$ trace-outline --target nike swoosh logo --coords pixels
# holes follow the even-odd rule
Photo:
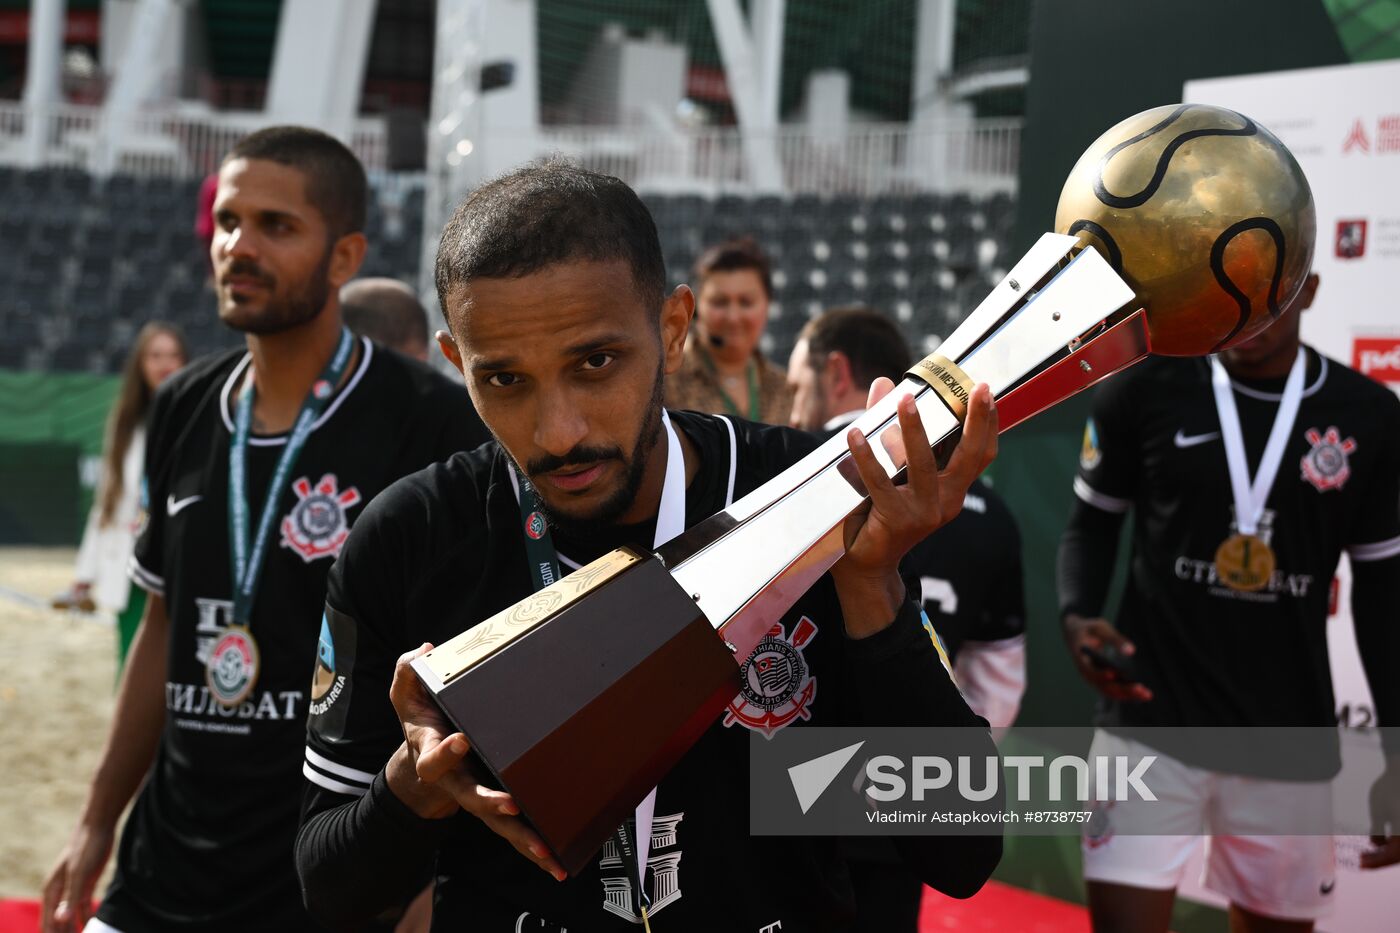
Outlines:
[[[1211,432],[1204,434],[1187,436],[1179,429],[1174,436],[1174,443],[1177,448],[1187,448],[1211,441],[1219,437],[1219,432]]]
[[[190,505],[203,499],[203,495],[197,495],[177,500],[173,496],[168,496],[166,506],[168,516],[173,517]]]

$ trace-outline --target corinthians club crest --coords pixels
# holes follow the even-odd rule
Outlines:
[[[1302,477],[1320,492],[1341,489],[1349,477],[1350,471],[1348,456],[1357,449],[1356,441],[1349,437],[1343,440],[1337,427],[1329,426],[1324,433],[1314,428],[1307,429],[1304,436],[1312,447],[1301,460]]]
[[[349,534],[347,510],[360,502],[361,494],[353,487],[340,492],[335,474],[325,474],[313,488],[308,478],[299,478],[291,485],[299,500],[281,523],[282,546],[292,549],[308,563],[320,558],[336,556]]]
[[[763,638],[743,666],[741,672],[743,683],[741,691],[730,703],[723,720],[725,727],[737,723],[769,737],[798,718],[810,719],[809,708],[814,699],[817,685],[802,651],[817,633],[817,626],[804,615],[794,628],[791,638],[787,638],[781,623],[775,624]]]

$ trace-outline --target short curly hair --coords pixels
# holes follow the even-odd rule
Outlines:
[[[464,199],[443,230],[435,265],[435,284],[444,317],[455,327],[446,299],[453,290],[478,278],[518,278],[559,263],[578,260],[601,261],[623,260],[630,266],[639,298],[649,307],[659,310],[666,293],[665,265],[653,217],[636,193],[620,179],[581,168],[557,157],[535,161],[483,185]],[[659,328],[659,315],[652,322]]]

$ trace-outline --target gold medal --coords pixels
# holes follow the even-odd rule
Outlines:
[[[1218,548],[1215,555],[1215,567],[1218,578],[1232,589],[1243,591],[1257,591],[1266,585],[1274,572],[1276,564],[1275,555],[1267,543],[1257,536],[1237,533],[1230,536]]]
[[[225,707],[235,707],[244,701],[252,691],[256,683],[260,666],[260,657],[256,642],[247,627],[235,625],[228,628],[212,646],[206,666],[206,680],[210,693],[219,704]]]

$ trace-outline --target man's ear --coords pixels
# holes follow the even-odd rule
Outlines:
[[[353,278],[358,272],[367,252],[367,239],[363,233],[356,232],[340,237],[332,247],[332,254],[328,270],[328,283],[337,290]]]
[[[660,325],[665,373],[670,374],[678,371],[682,363],[685,341],[695,309],[695,300],[693,292],[687,285],[679,285],[663,304],[660,317]]]
[[[438,330],[435,334],[435,339],[441,353],[465,378],[465,374],[459,350],[452,335],[447,330]]]
[[[855,389],[849,358],[842,351],[831,351],[827,355],[823,369],[823,377],[826,381],[826,389],[830,397],[838,398]]]

